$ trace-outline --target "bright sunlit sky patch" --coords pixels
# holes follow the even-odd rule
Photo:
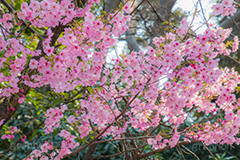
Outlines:
[[[198,11],[195,18],[194,19],[193,25],[192,29],[193,31],[197,29],[198,30],[195,32],[199,33],[203,32],[207,27],[208,26],[204,25],[198,29],[197,28],[202,24],[206,21],[205,20],[203,14],[205,15],[206,20],[208,20],[212,11],[212,9],[211,8],[214,3],[214,0],[177,0],[173,8],[174,11],[176,8],[180,8],[188,13],[188,20],[189,24],[191,22],[193,18],[193,14],[195,11],[196,5]],[[213,21],[212,19],[208,22],[213,23]],[[201,2],[202,8],[200,5]]]

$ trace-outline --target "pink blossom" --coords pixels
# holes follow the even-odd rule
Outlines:
[[[157,143],[157,141],[152,138],[148,138],[150,139],[147,139],[149,145],[153,145]]]
[[[24,96],[20,98],[19,97],[18,103],[21,104],[24,102],[25,97]]]
[[[230,8],[232,6],[233,2],[233,0],[223,0],[222,3],[223,6],[226,7]]]
[[[0,120],[0,126],[4,123],[5,119],[1,119],[3,120]]]
[[[66,105],[62,105],[60,110],[61,112],[65,112],[67,110],[67,106]]]
[[[36,150],[33,150],[31,154],[33,154],[35,158],[36,158],[40,157],[42,152],[40,150],[34,149]]]
[[[7,21],[10,20],[12,20],[12,16],[8,13],[3,15],[3,19]]]
[[[164,85],[166,89],[170,89],[172,87],[171,83],[167,81]]]
[[[169,142],[168,142],[172,149],[175,145],[176,145],[179,140],[179,136],[180,137],[177,133],[175,133],[172,138],[169,139]]]
[[[235,115],[232,111],[226,111],[225,114],[225,119],[228,121],[234,120],[232,119],[236,116]]]
[[[123,7],[123,11],[127,12],[125,13],[130,13],[131,11],[131,4],[130,3],[126,3]]]
[[[21,10],[30,10],[30,9],[27,2],[23,2],[21,5]]]
[[[27,16],[27,15],[26,11],[23,11],[18,13],[18,18],[22,20],[25,20]]]
[[[213,15],[218,15],[222,13],[223,11],[223,6],[220,4],[216,4],[212,6],[213,11]]]
[[[234,36],[234,40],[232,50],[232,52],[236,52],[238,49],[239,43],[238,36]]]
[[[49,160],[49,158],[45,155],[44,155],[39,159],[42,160]]]
[[[31,0],[31,2],[29,6],[30,6],[32,10],[36,11],[36,10],[40,9],[40,3],[39,2],[35,0]]]
[[[48,46],[44,48],[44,51],[49,57],[52,53],[53,55],[54,48],[55,47],[52,47]]]
[[[50,8],[50,2],[49,4],[48,0],[43,0],[41,3],[41,5],[42,9],[47,10]]]
[[[232,7],[230,7],[228,11],[229,15],[233,16],[234,14],[237,10],[233,5]]]
[[[40,146],[42,154],[43,153],[47,153],[48,151],[48,143],[46,141],[44,144]]]
[[[156,137],[156,141],[160,142],[162,140],[162,136],[161,135],[157,135]]]
[[[33,70],[34,69],[38,67],[38,61],[34,59],[31,59],[30,63],[29,64],[29,68]]]

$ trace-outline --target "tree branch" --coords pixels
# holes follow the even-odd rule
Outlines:
[[[158,153],[163,152],[170,149],[172,147],[169,146],[167,146],[162,149],[155,150],[144,154],[138,155],[137,158],[138,159],[144,158],[155,154]],[[178,142],[178,144],[179,146],[189,144],[198,143],[201,141],[194,140],[190,142],[188,141],[182,141]]]

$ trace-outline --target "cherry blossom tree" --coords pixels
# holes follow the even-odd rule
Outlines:
[[[163,22],[171,28],[166,35],[153,38],[154,47],[148,47],[146,51],[133,51],[128,54],[123,54],[110,62],[106,62],[107,50],[115,45],[118,37],[128,30],[128,24],[134,11],[129,3],[122,4],[114,13],[101,12],[101,14],[94,12],[100,2],[99,0],[80,1],[64,0],[50,0],[23,2],[20,10],[16,10],[5,0],[1,0],[2,4],[9,10],[1,17],[0,58],[0,116],[1,140],[15,141],[14,145],[28,141],[34,130],[39,130],[43,136],[53,135],[61,140],[59,144],[49,137],[24,159],[39,159],[43,160],[68,158],[77,154],[84,153],[83,159],[92,159],[116,157],[121,155],[125,159],[139,159],[151,156],[178,146],[185,148],[184,145],[202,142],[204,145],[217,144],[239,144],[240,111],[239,109],[240,101],[235,93],[239,91],[240,77],[234,69],[218,68],[218,55],[227,55],[237,51],[239,42],[236,36],[231,43],[227,39],[231,33],[231,29],[223,29],[211,24],[204,32],[197,35],[192,35],[191,26],[184,17],[177,29],[169,22]],[[221,14],[225,16],[232,15],[237,11],[232,0],[224,0],[213,6],[213,15]],[[19,117],[18,110],[26,110],[29,105],[35,106],[36,116],[24,116],[32,119],[30,121],[14,125],[7,124],[15,117]],[[100,151],[98,155],[93,155],[99,144],[110,144],[119,150],[113,155],[104,155]],[[196,112],[204,113],[205,117],[187,126],[187,118]],[[36,122],[33,131],[26,132],[19,127],[31,122]],[[50,97],[38,93],[42,88],[47,88]],[[7,151],[0,154],[2,157],[6,156]],[[162,83],[161,79],[169,79]],[[40,94],[42,99],[36,100]]]

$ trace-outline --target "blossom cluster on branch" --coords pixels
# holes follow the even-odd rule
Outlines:
[[[33,89],[48,85],[55,93],[68,92],[80,86],[84,88],[91,88],[91,92],[85,93],[78,102],[74,111],[68,111],[68,104],[61,104],[57,107],[48,109],[45,114],[45,135],[55,131],[62,123],[69,124],[57,134],[63,138],[61,146],[55,146],[50,142],[45,142],[40,148],[33,151],[27,159],[41,158],[41,160],[52,159],[61,159],[78,152],[104,137],[109,136],[113,139],[121,139],[121,135],[125,133],[128,128],[132,128],[140,132],[146,132],[161,125],[168,125],[172,132],[153,135],[148,134],[147,142],[154,149],[162,149],[167,146],[174,147],[182,140],[190,142],[195,139],[208,145],[217,143],[224,144],[239,144],[240,140],[237,136],[240,125],[240,101],[234,93],[240,82],[240,77],[234,69],[222,69],[218,67],[218,55],[228,55],[232,52],[236,52],[238,48],[238,37],[235,37],[231,48],[226,45],[225,40],[230,37],[231,29],[226,29],[210,27],[205,32],[194,37],[189,36],[190,27],[185,18],[181,21],[181,25],[176,31],[153,39],[154,48],[149,46],[147,52],[142,51],[138,52],[133,51],[129,54],[125,54],[116,59],[112,59],[112,67],[106,66],[106,57],[108,49],[116,43],[116,37],[120,36],[128,29],[127,24],[132,16],[125,14],[130,12],[130,4],[126,4],[114,13],[97,16],[93,14],[92,9],[94,4],[100,0],[89,0],[84,8],[77,8],[71,0],[63,0],[59,2],[52,0],[44,0],[40,2],[31,0],[30,4],[24,2],[21,6],[21,11],[17,15],[18,19],[27,22],[29,26],[46,30],[45,36],[37,35],[38,41],[43,46],[39,48],[28,47],[28,43],[24,41],[22,30],[11,33],[13,26],[12,21],[13,17],[6,13],[0,21],[5,30],[1,32],[0,43],[1,54],[0,61],[0,69],[8,72],[0,72],[1,89],[0,98],[6,98],[10,100],[11,96],[17,93],[23,93],[23,84]],[[182,130],[179,127],[186,122],[187,115],[193,111],[200,112],[217,117],[217,121],[213,122],[208,118]],[[230,0],[225,0],[221,3],[214,6],[215,14],[231,15],[236,11]],[[1,136],[2,139],[14,138],[14,132],[19,132],[15,126],[10,132]],[[59,26],[64,26],[64,30],[54,43],[55,33],[54,29]],[[78,138],[84,139],[90,135],[95,135],[91,142],[84,144],[78,143]],[[26,95],[22,94],[18,102],[22,104]],[[168,81],[160,83],[163,78],[168,79]],[[9,104],[11,110],[16,109]],[[221,112],[225,117],[218,116]],[[0,124],[5,121],[1,119]],[[70,125],[72,129],[66,128]]]

